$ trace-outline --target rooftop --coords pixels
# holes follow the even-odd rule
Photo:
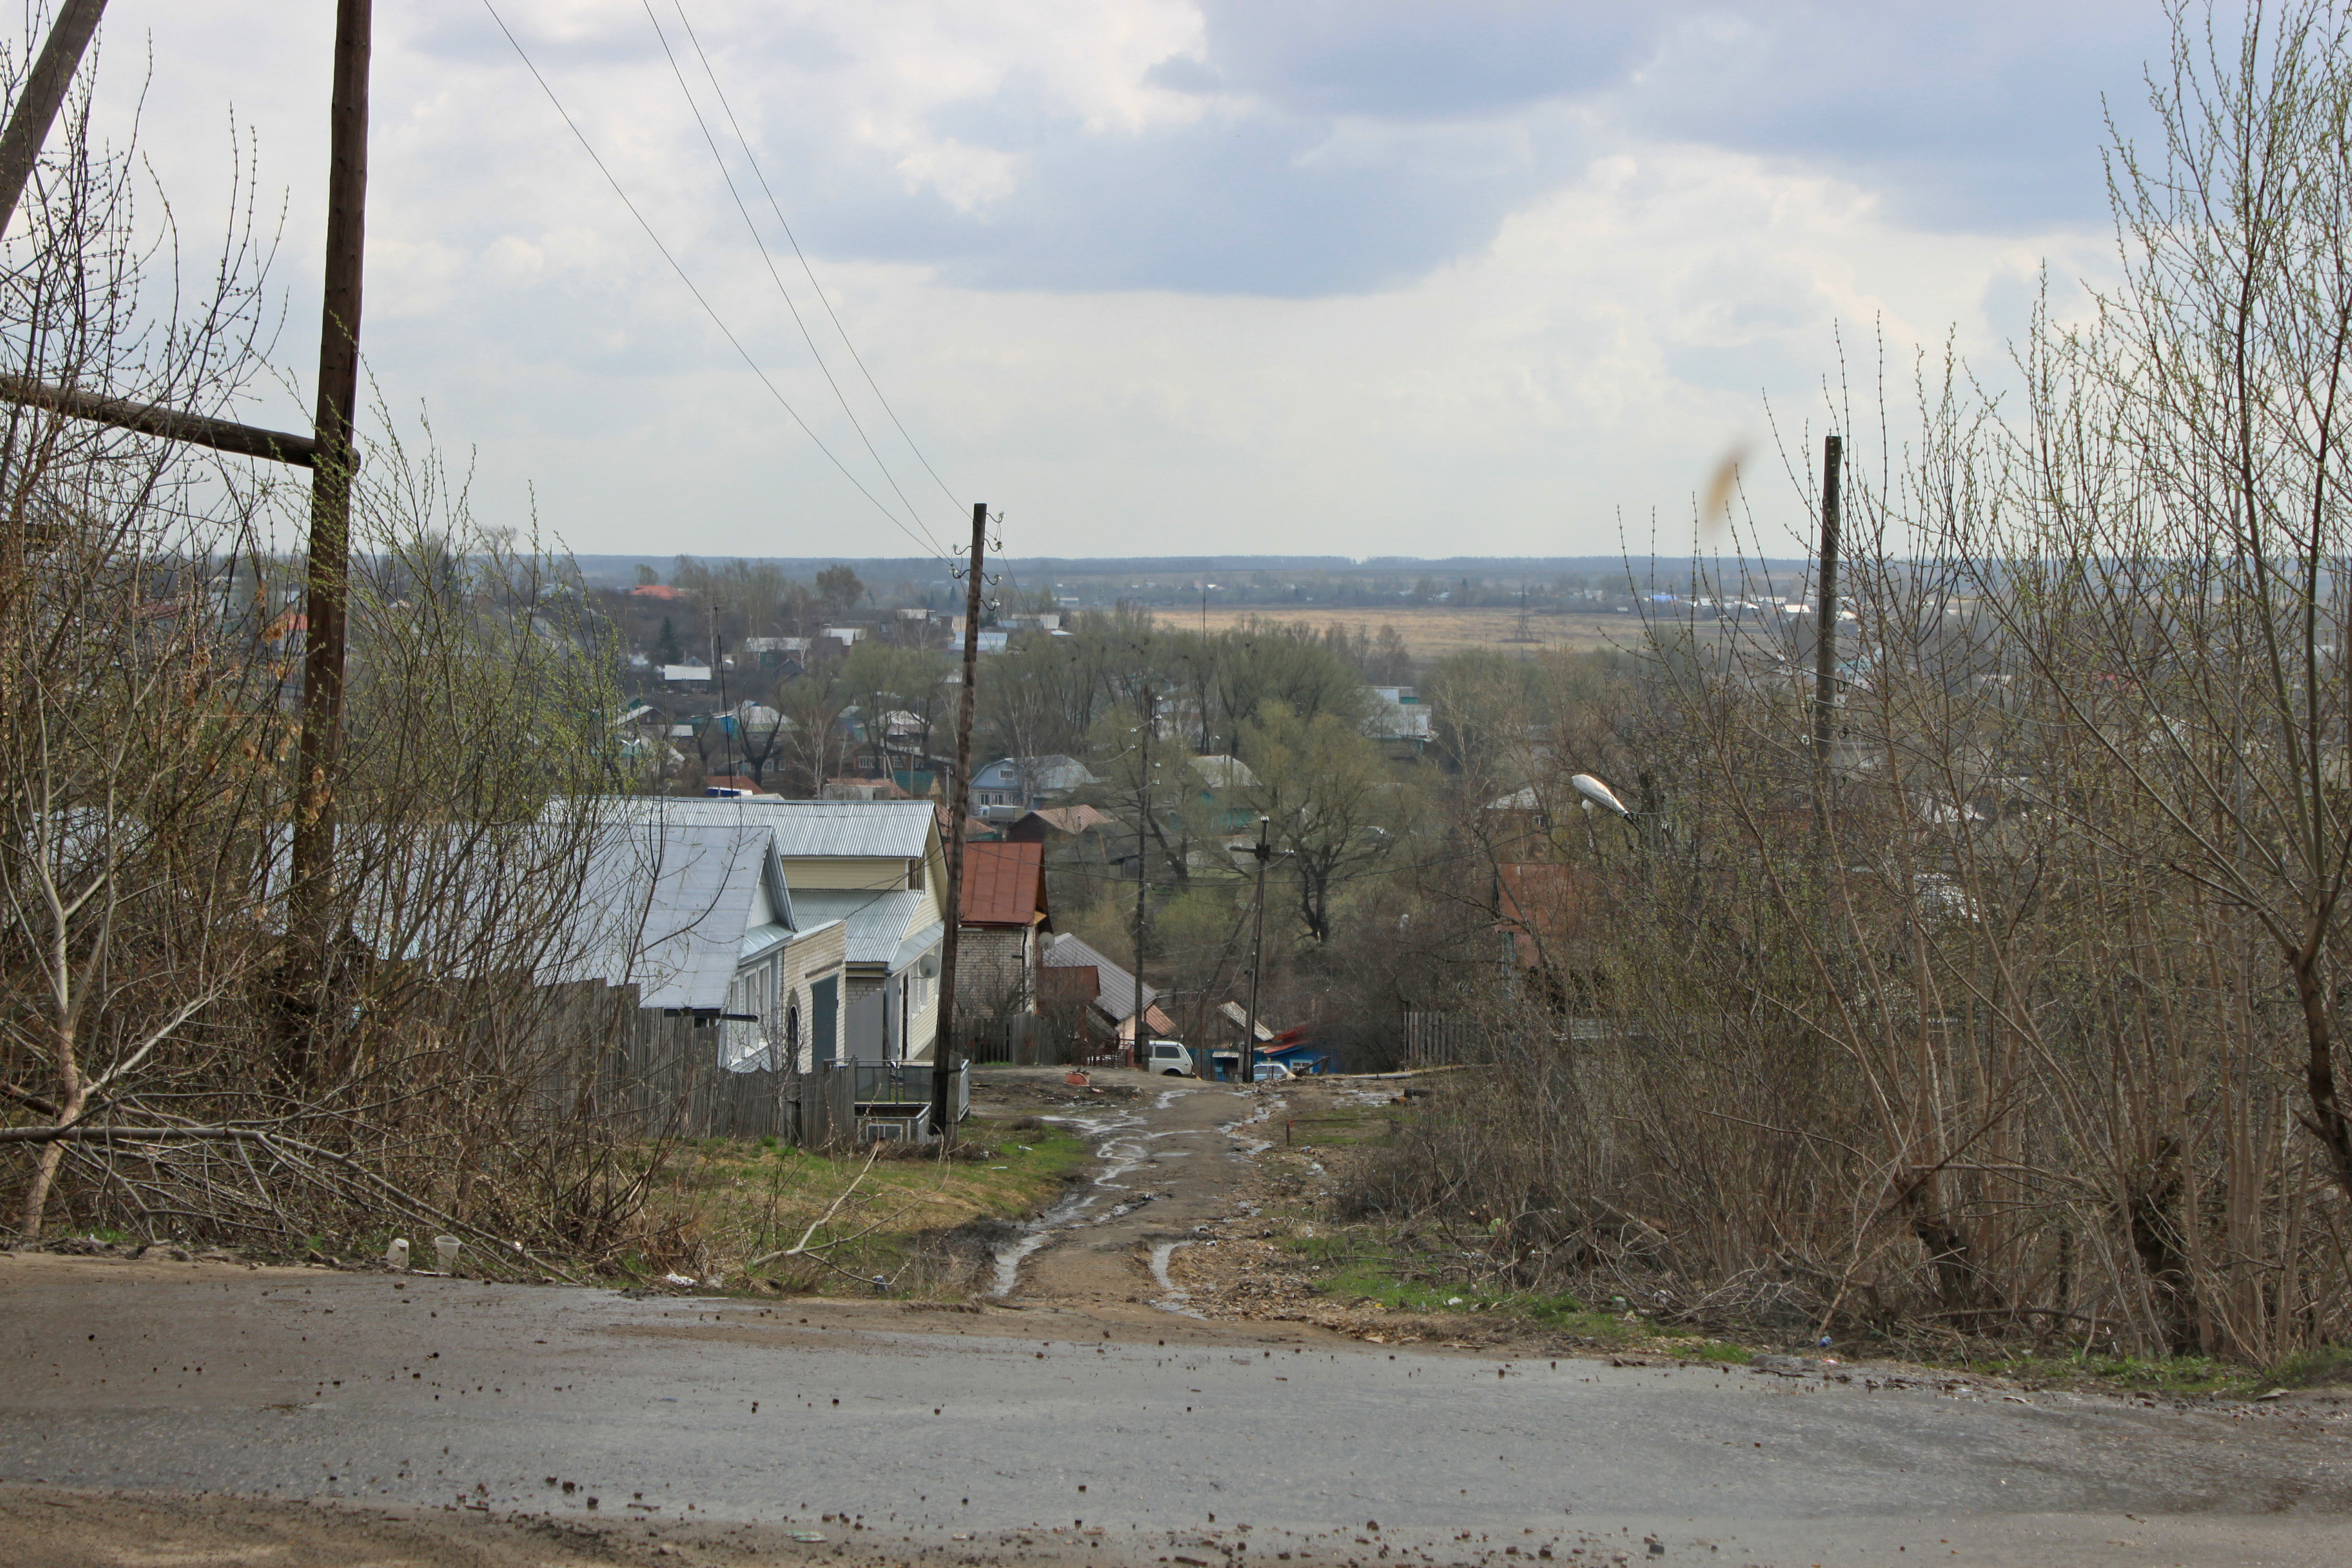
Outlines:
[[[1028,928],[1048,914],[1043,861],[1045,847],[1035,842],[981,842],[965,846],[961,900],[961,924]]]

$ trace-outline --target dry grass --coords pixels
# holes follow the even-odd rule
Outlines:
[[[943,1237],[977,1221],[1007,1220],[1035,1212],[1061,1192],[1066,1177],[1087,1155],[1083,1140],[1052,1126],[975,1123],[966,1129],[965,1158],[945,1163],[924,1157],[885,1158],[868,1166],[863,1154],[837,1156],[770,1144],[708,1139],[681,1151],[662,1186],[650,1195],[645,1245],[630,1262],[631,1271],[656,1277],[674,1270],[735,1282],[755,1258],[793,1246],[813,1222],[821,1220],[809,1255],[780,1259],[755,1271],[796,1289],[818,1289],[883,1276],[897,1288],[926,1290],[961,1272],[940,1252]]]

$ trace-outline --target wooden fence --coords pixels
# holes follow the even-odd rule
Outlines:
[[[570,1104],[574,1112],[625,1119],[653,1137],[773,1138],[805,1148],[851,1143],[867,1134],[867,1108],[878,1101],[929,1103],[932,1089],[929,1066],[843,1058],[804,1074],[790,1064],[731,1069],[720,1064],[724,1025],[638,1007],[636,988],[590,983],[552,988],[538,1022],[550,1068],[543,1090],[551,1104]],[[952,1089],[958,1116],[969,1106],[969,1076],[963,1072]]]

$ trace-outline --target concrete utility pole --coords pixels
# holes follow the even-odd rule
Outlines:
[[[964,857],[964,828],[969,795],[971,740],[974,715],[978,635],[988,513],[984,503],[974,503],[967,580],[966,609],[954,766],[948,790],[951,826],[947,847],[946,917],[942,942],[940,982],[933,1057],[933,1122],[943,1141],[953,1142],[951,1081],[953,1042],[953,1014],[959,951],[960,908]]]
[[[1146,857],[1150,784],[1150,741],[1155,722],[1155,697],[1148,683],[1142,688],[1142,723],[1139,734],[1139,801],[1137,872],[1138,884],[1134,926],[1134,986],[1131,1046],[1135,1066],[1149,1062],[1149,1052],[1143,981],[1147,916],[1147,889]]]
[[[5,233],[85,50],[103,13],[106,0],[65,0],[0,138],[0,234]]]
[[[362,279],[373,0],[338,0],[331,118],[329,198],[306,585],[304,671],[299,748],[299,794],[291,842],[289,930],[295,942],[296,1016],[308,1012],[326,977],[345,687],[350,524]],[[308,1030],[292,1046],[290,1068],[307,1066]]]
[[[1250,989],[1242,1053],[1242,1082],[1254,1081],[1255,1056],[1263,937],[1264,898],[1266,872],[1272,855],[1269,837],[1270,818],[1261,815],[1259,839],[1253,851],[1257,864]]]
[[[1833,434],[1825,437],[1820,546],[1819,607],[1817,620],[1813,727],[1813,804],[1815,830],[1820,846],[1826,852],[1830,833],[1832,778],[1832,759],[1837,663],[1837,574],[1839,562],[1842,437]]]

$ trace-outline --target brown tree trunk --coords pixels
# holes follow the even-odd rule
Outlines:
[[[23,1204],[20,1230],[25,1240],[37,1239],[42,1234],[47,1203],[67,1146],[61,1140],[45,1144],[37,1156]],[[72,1031],[60,1032],[58,1048],[59,1089],[56,1126],[68,1126],[79,1120],[87,1103],[87,1086],[79,1069]]]

